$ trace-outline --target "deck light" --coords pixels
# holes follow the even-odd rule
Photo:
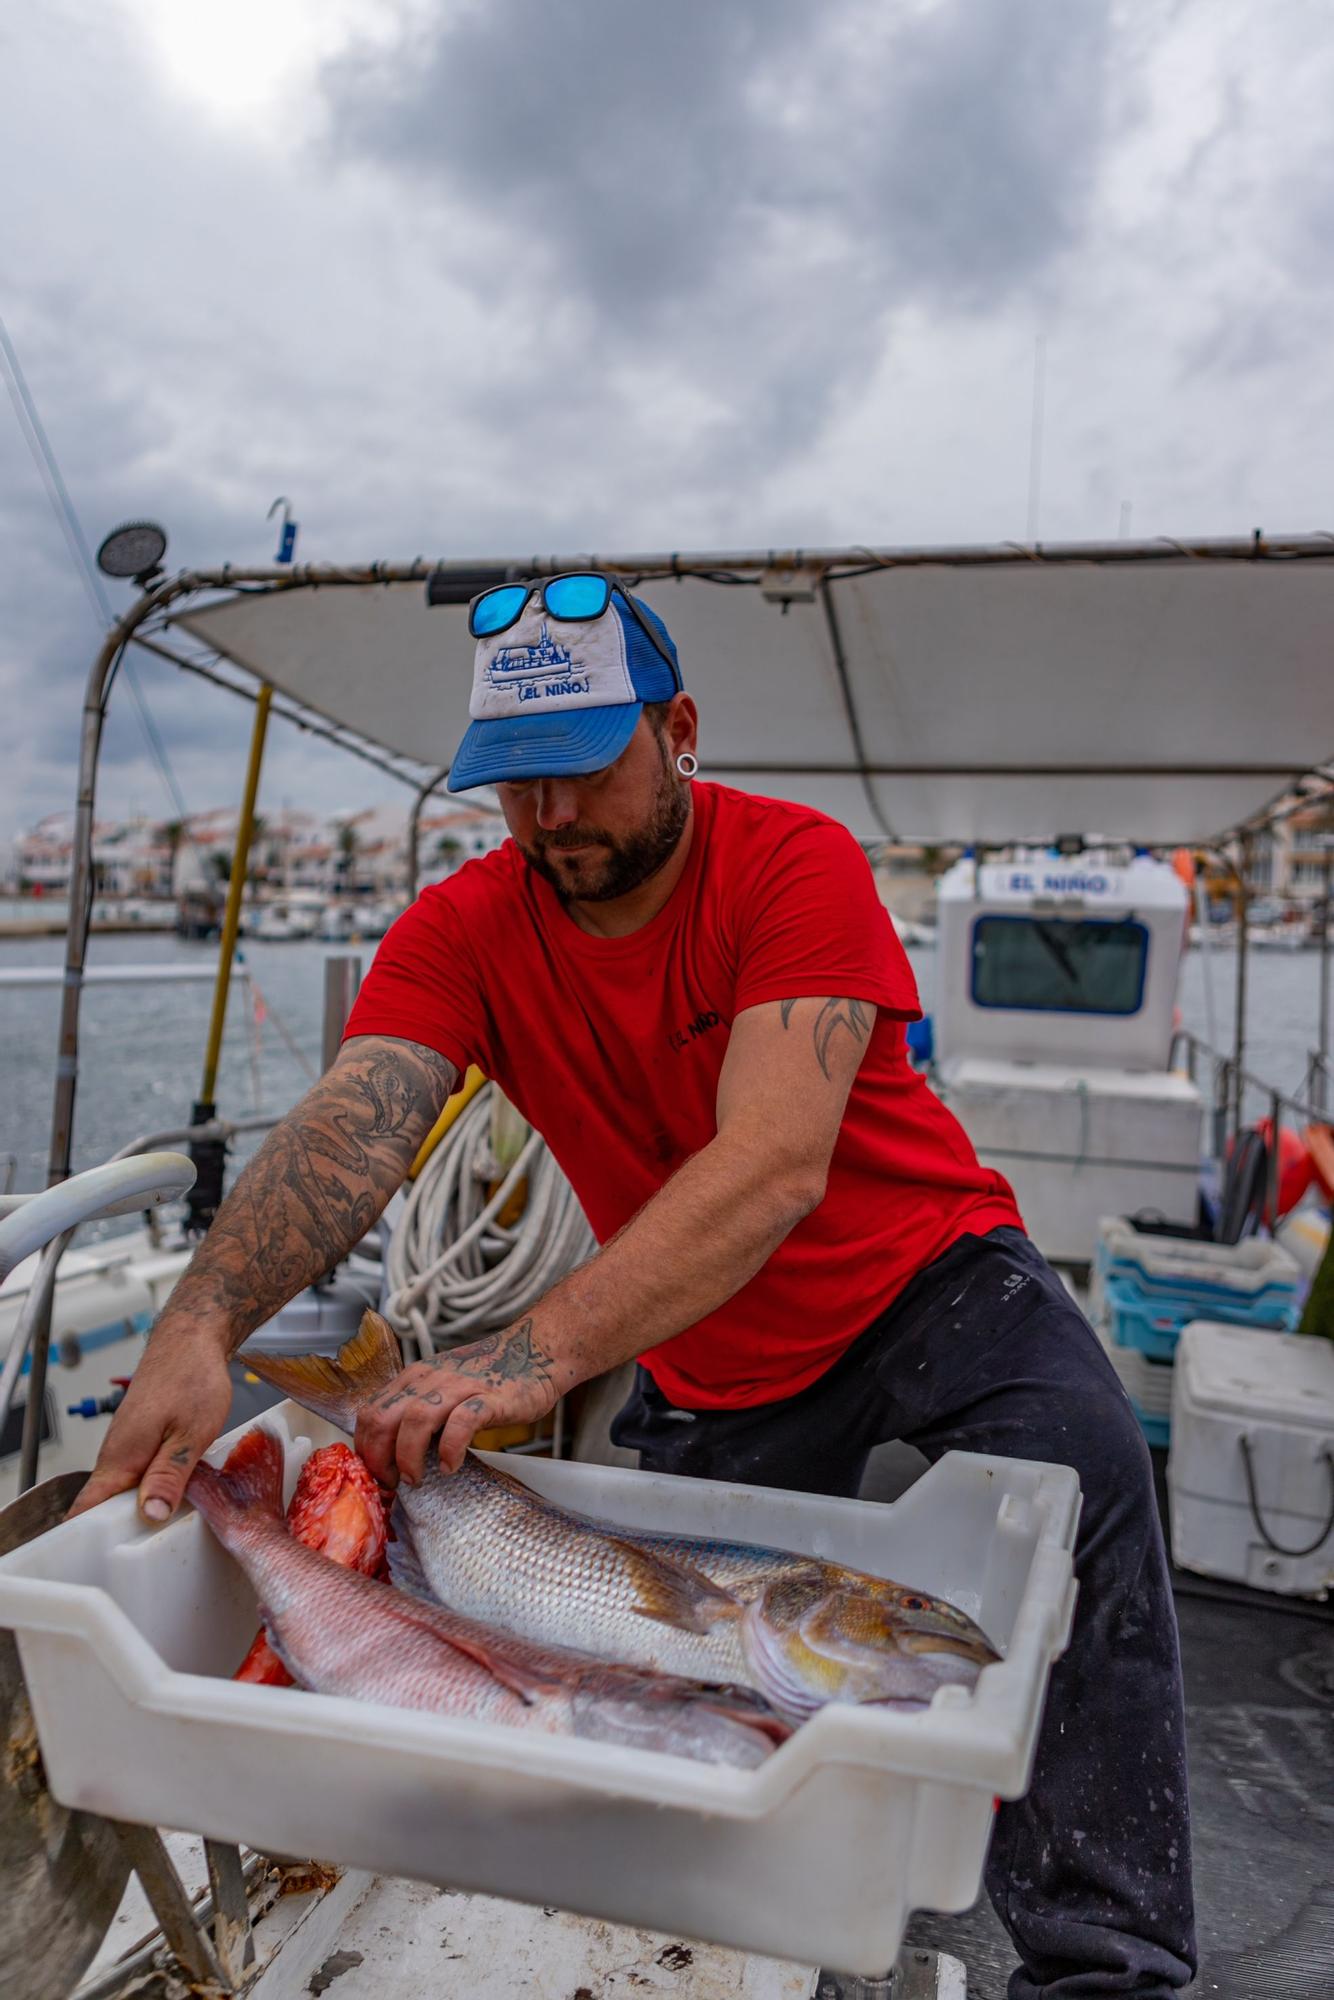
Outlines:
[[[107,576],[118,579],[132,579],[142,588],[161,572],[162,559],[168,545],[165,531],[154,522],[136,521],[122,524],[108,534],[99,547],[96,558],[98,568]]]

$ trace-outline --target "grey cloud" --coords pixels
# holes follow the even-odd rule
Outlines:
[[[537,329],[520,392],[574,383],[579,419],[606,402],[618,360],[656,356],[664,379],[708,379],[719,414],[691,434],[692,459],[706,482],[725,468],[740,481],[809,446],[844,382],[870,370],[894,310],[927,302],[979,313],[1028,288],[1075,238],[1106,143],[1107,0],[1057,10],[1042,0],[946,0],[932,8],[834,0],[818,11],[795,0],[720,6],[711,0],[629,9],[619,0],[554,10],[541,0],[496,0],[484,10],[442,10],[406,43],[375,58],[360,50],[327,71],[331,149],[342,159],[373,159],[429,201],[469,204],[481,234],[464,250],[446,221],[434,241],[480,297]]]
[[[922,14],[890,45],[884,120],[864,146],[866,214],[881,213],[890,248],[909,288],[980,310],[1024,285],[1073,242],[1088,206],[1108,133],[1106,94],[1110,10],[1100,3],[1054,8],[1045,0],[954,0]]]
[[[785,252],[774,225],[808,223],[835,232],[848,266],[885,265],[912,294],[940,289],[979,305],[1010,290],[1072,239],[1107,131],[1104,107],[1109,8],[1104,0],[1060,10],[1041,0],[950,0],[931,8],[833,0],[820,11],[794,0],[721,6],[710,0],[628,9],[622,0],[588,0],[576,10],[551,8],[544,0],[496,0],[484,10],[441,9],[433,25],[376,60],[362,51],[333,65],[326,78],[336,147],[373,156],[418,180],[422,170],[520,228],[521,241],[473,277],[521,297],[530,271],[582,292],[611,323],[659,314],[678,324],[715,284],[728,300],[735,275],[765,257],[781,266]],[[541,310],[540,292],[529,286],[529,309]]]

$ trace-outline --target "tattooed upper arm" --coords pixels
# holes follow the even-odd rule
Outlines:
[[[856,998],[832,997],[812,1003],[818,1007],[810,1026],[812,1044],[821,1070],[827,1079],[832,1077],[830,1062],[832,1042],[841,1031],[849,1035],[859,1049],[864,1047],[874,1024],[875,1007]],[[784,1029],[791,1029],[794,1012],[800,1003],[796,998],[780,1002],[780,1015]]]
[[[765,1158],[775,1186],[784,1180],[810,1183],[819,1200],[849,1099],[876,1020],[875,1004],[852,997],[805,996],[762,1002],[737,1014],[717,1087],[718,1137],[733,1136],[744,1164]]]

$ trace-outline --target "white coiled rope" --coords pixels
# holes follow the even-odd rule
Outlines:
[[[493,1112],[509,1109],[489,1083],[476,1094],[438,1144],[413,1184],[388,1248],[386,1316],[400,1333],[412,1336],[423,1359],[440,1348],[507,1326],[566,1274],[594,1252],[596,1242],[571,1187],[539,1133],[530,1130],[507,1171],[498,1159],[492,1138]],[[520,1182],[526,1180],[526,1199],[517,1221],[506,1227],[499,1220]]]

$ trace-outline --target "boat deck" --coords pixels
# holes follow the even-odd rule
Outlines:
[[[1176,1570],[1175,1580],[1187,1699],[1200,1967],[1192,1992],[1212,2000],[1330,2000],[1334,1975],[1334,1609],[1221,1585]],[[963,1917],[918,1916],[909,1927],[908,1942],[953,1952],[968,1965],[968,2000],[1005,2000],[1007,1978],[1016,1961],[1005,1933],[985,1900]],[[1162,1501],[1166,1453],[1154,1451]]]

